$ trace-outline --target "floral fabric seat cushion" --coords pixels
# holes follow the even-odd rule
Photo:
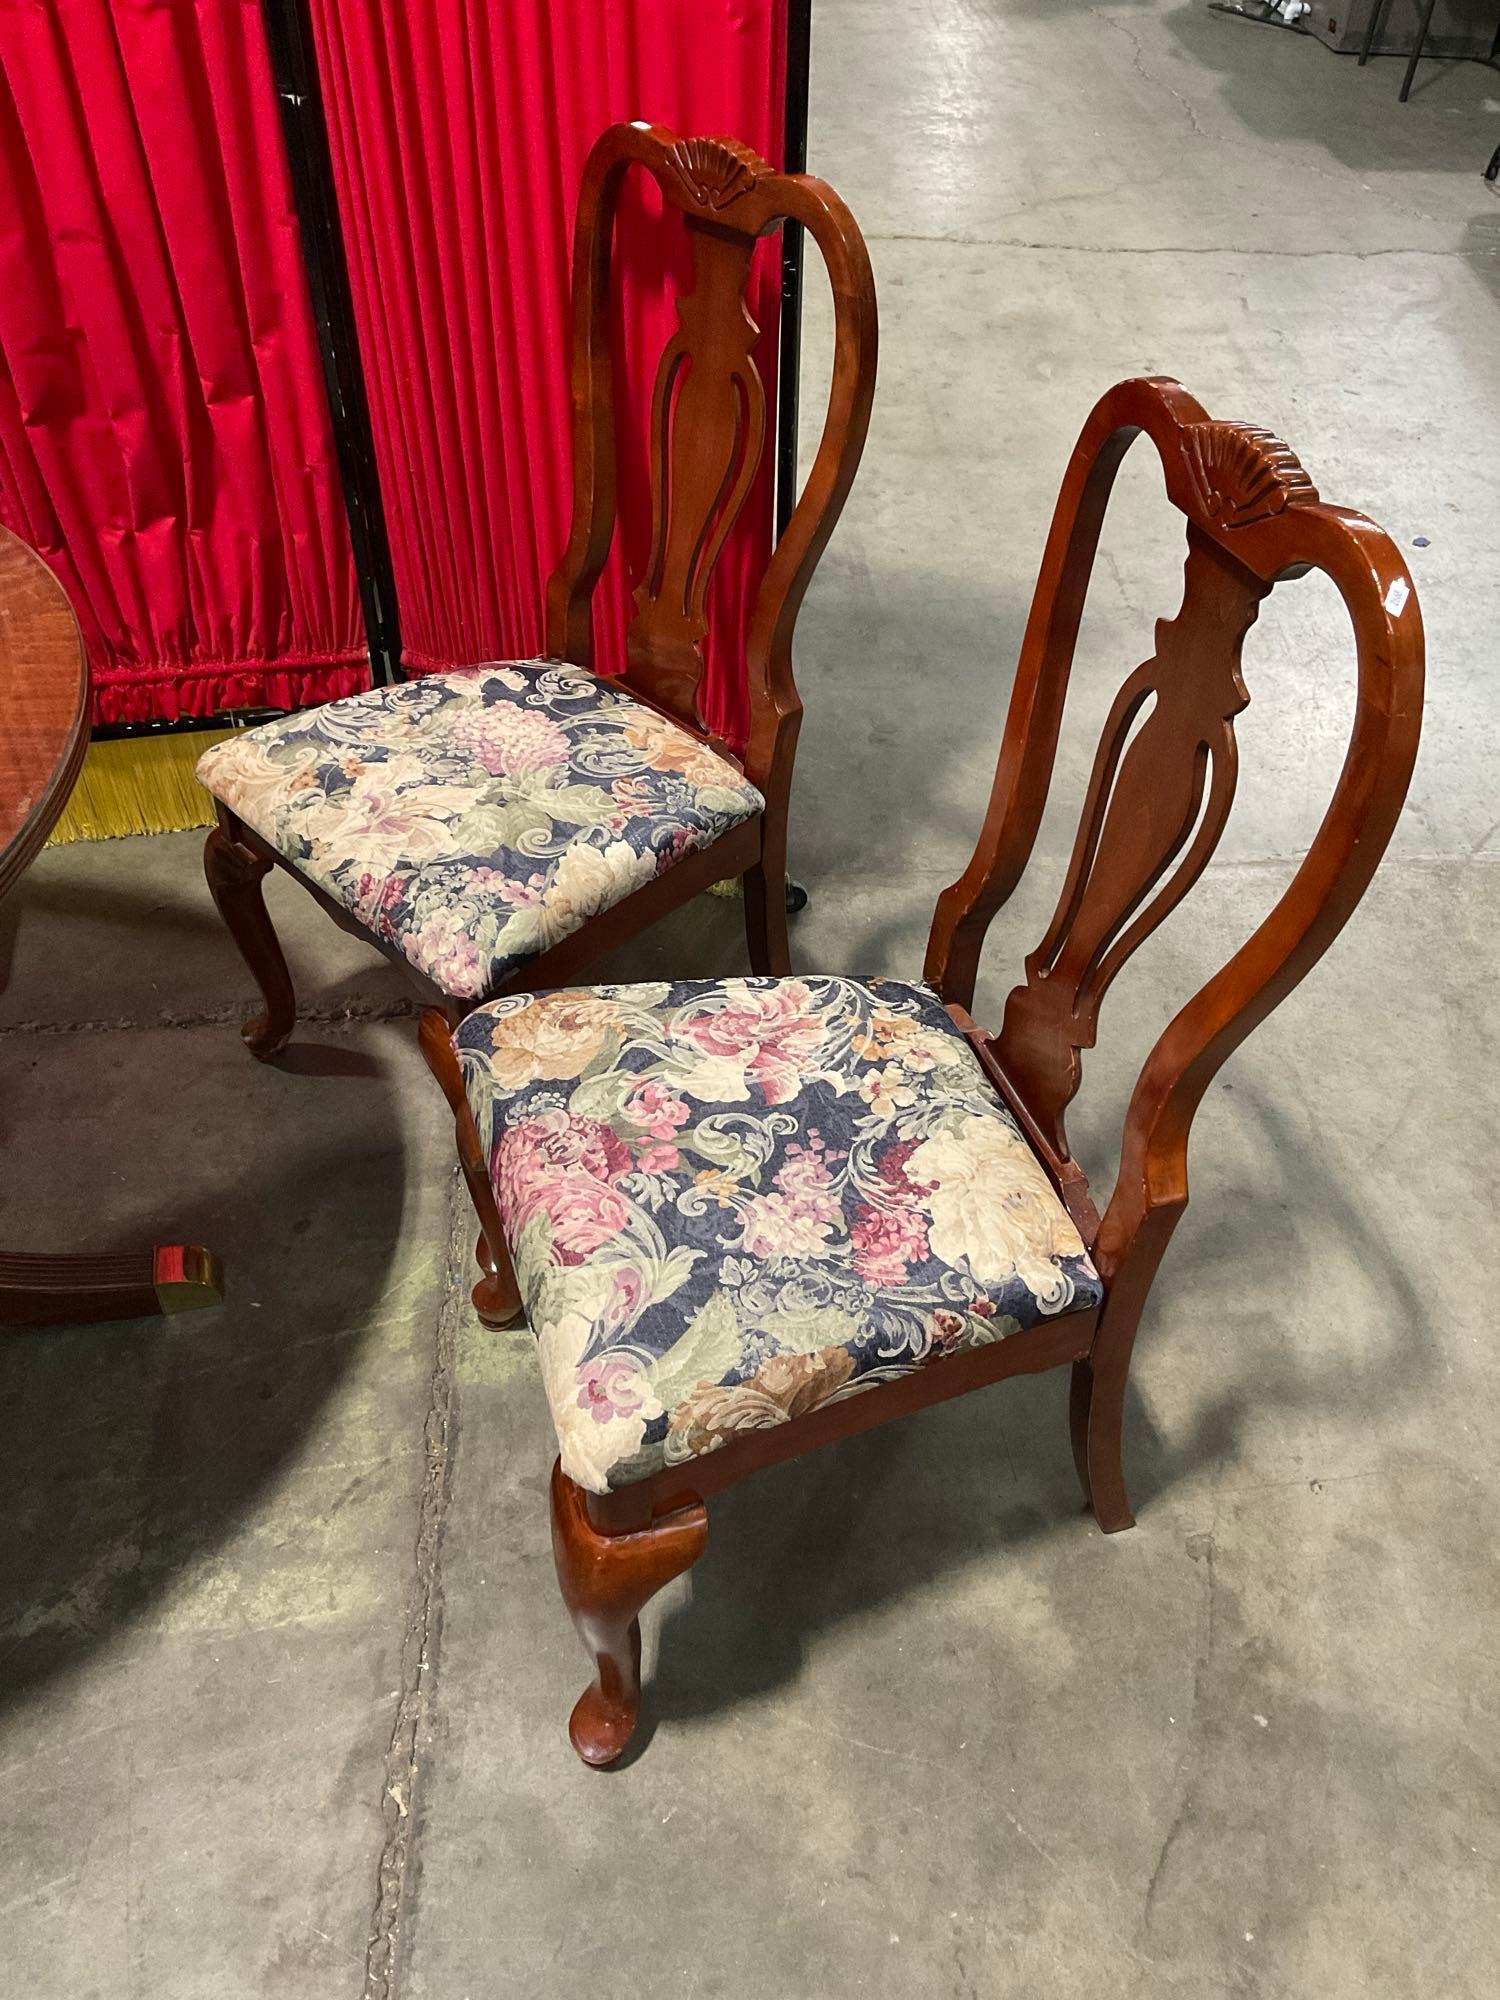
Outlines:
[[[736,767],[623,689],[570,664],[529,660],[472,668],[363,693],[244,732],[208,750],[198,764],[199,781],[277,851],[454,998],[476,999],[498,987],[520,966],[671,867],[763,810],[764,799]]]
[[[593,1492],[623,1487],[685,1458],[1057,1315],[1095,1308],[1103,1289],[1069,1215],[963,1036],[931,991],[899,982],[789,977],[608,987],[500,999],[468,1016],[454,1036],[539,1355],[566,1473]]]

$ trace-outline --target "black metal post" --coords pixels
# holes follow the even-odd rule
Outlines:
[[[355,322],[347,259],[339,217],[326,119],[307,0],[262,0],[271,62],[278,97],[342,481],[374,683],[381,686],[402,678],[399,621],[391,554],[377,470],[367,396]]]
[[[1398,101],[1404,103],[1408,100],[1410,91],[1425,45],[1435,6],[1435,0],[1426,0],[1417,35],[1398,95]]]
[[[783,223],[775,485],[775,530],[778,541],[791,517],[797,498],[801,315],[804,265],[804,230],[800,222]],[[806,169],[812,0],[788,0],[786,71],[787,78],[783,165],[786,172],[802,172]],[[808,891],[790,876],[786,877],[786,909],[793,915],[808,907]]]
[[[803,225],[789,221],[783,225],[778,378],[778,407],[775,491],[775,524],[778,540],[789,522],[797,498],[800,343],[804,258]],[[788,172],[802,172],[806,168],[812,0],[788,0],[787,85],[783,168]]]
[[[1373,0],[1372,6],[1358,60],[1358,66],[1365,66],[1371,55],[1388,0]]]

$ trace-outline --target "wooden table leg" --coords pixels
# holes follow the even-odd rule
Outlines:
[[[0,1252],[0,1328],[87,1323],[187,1311],[219,1303],[223,1295],[222,1269],[213,1252],[198,1246],[168,1245],[151,1249],[104,1255],[71,1254],[45,1255]]]

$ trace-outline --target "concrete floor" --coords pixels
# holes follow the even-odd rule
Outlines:
[[[1199,1120],[1191,1206],[1150,1309],[1128,1426],[1139,1529],[1106,1541],[1078,1510],[1059,1377],[1007,1385],[768,1476],[715,1507],[710,1554],[652,1613],[646,1752],[609,1777],[579,1767],[562,1730],[585,1667],[554,1592],[544,1519],[549,1430],[524,1335],[484,1335],[466,1308],[469,1220],[454,1195],[447,1119],[417,1059],[399,983],[290,893],[279,899],[309,1018],[284,1072],[251,1064],[233,1033],[247,984],[205,901],[192,836],[49,853],[0,921],[8,1244],[137,1239],[165,1219],[221,1248],[232,1276],[225,1308],[186,1322],[16,1337],[0,1346],[7,1447],[0,1457],[0,1772],[5,1991],[39,2000],[547,1996],[1248,1996],[1489,1995],[1500,1938],[1495,1565],[1497,1020],[1495,495],[1500,211],[1478,172],[1500,133],[1500,93],[1482,68],[1430,65],[1404,109],[1392,61],[1361,71],[1310,42],[1182,5],[1105,8],[984,0],[817,0],[811,155],[865,222],[882,296],[882,385],[863,476],[806,609],[795,864],[814,897],[795,939],[805,965],[915,972],[934,892],[967,858],[1055,484],[1086,408],[1121,373],[1178,372],[1212,409],[1282,430],[1330,498],[1366,508],[1407,548],[1429,625],[1431,684],[1425,750],[1393,854],[1336,952],[1231,1064]],[[1283,590],[1250,640],[1241,799],[1215,868],[1115,990],[1076,1126],[1084,1158],[1106,1170],[1132,1073],[1169,1008],[1250,929],[1295,865],[1331,783],[1351,702],[1346,636],[1330,594],[1311,582]],[[1061,771],[1077,788],[1109,695],[1174,600],[1177,548],[1150,464],[1127,469],[1087,627]],[[616,975],[741,969],[735,906],[703,901],[609,968]],[[1071,826],[1058,811],[980,992],[991,1018],[1050,907]]]

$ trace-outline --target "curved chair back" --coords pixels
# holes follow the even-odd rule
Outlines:
[[[1214,420],[1175,380],[1144,377],[1111,388],[1089,416],[1064,478],[1027,627],[987,818],[968,870],[938,899],[925,973],[949,1003],[968,1008],[987,924],[1018,882],[1034,844],[1048,790],[1082,607],[1116,470],[1134,438],[1145,432],[1160,453],[1169,501],[1186,517],[1187,550],[1182,608],[1156,626],[1156,653],[1122,684],[1099,745],[1067,876],[1053,920],[1007,1002],[1002,1029],[983,1048],[1029,1115],[1063,1185],[1082,1180],[1069,1154],[1064,1122],[1107,988],[1132,953],[1186,895],[1211,858],[1233,802],[1237,769],[1234,719],[1250,699],[1239,670],[1242,641],[1274,584],[1318,568],[1336,583],[1352,619],[1359,677],[1351,740],[1330,804],[1291,885],[1253,935],[1173,1019],[1149,1055],[1130,1100],[1117,1187],[1091,1241],[1106,1284],[1147,1284],[1187,1197],[1186,1154],[1191,1117],[1227,1054],[1290,992],[1333,941],[1362,896],[1398,819],[1415,759],[1422,711],[1424,636],[1412,582],[1394,543],[1363,515],[1324,504],[1294,454],[1268,431]]]
[[[630,122],[610,127],[594,145],[584,170],[574,245],[574,517],[569,545],[548,586],[548,647],[553,656],[591,665],[590,605],[615,532],[617,496],[611,344],[614,219],[621,186],[632,164],[648,171],[686,223],[694,261],[694,288],[678,300],[679,326],[662,355],[655,381],[649,434],[654,536],[628,635],[628,685],[699,732],[708,590],[716,564],[753,484],[767,442],[766,393],[753,356],[759,331],[745,304],[755,243],[791,223],[803,225],[828,264],[835,310],[835,356],[825,424],[815,463],[758,591],[747,639],[751,732],[743,767],[764,791],[787,777],[801,709],[792,674],[790,641],[802,597],[853,481],[866,436],[876,368],[876,295],[860,229],[835,191],[813,176],[780,174],[737,140],[679,137],[662,127]]]

